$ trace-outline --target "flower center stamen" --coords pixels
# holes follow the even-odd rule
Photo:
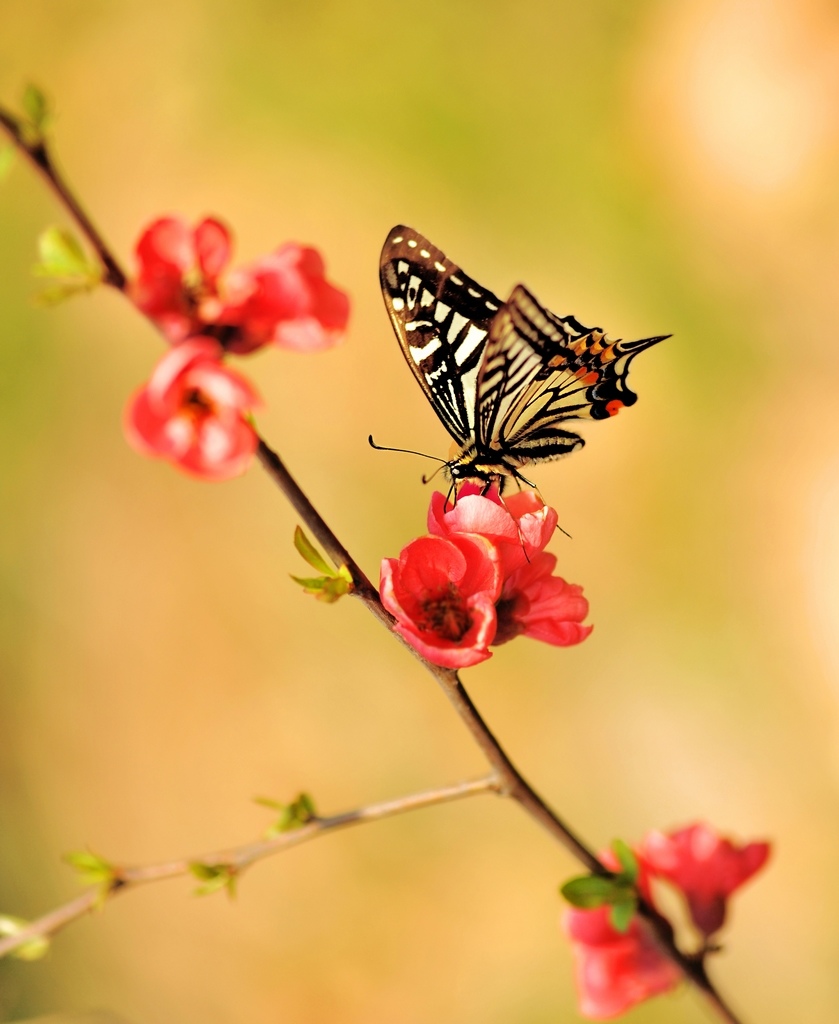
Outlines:
[[[421,628],[432,632],[445,639],[456,643],[462,639],[472,626],[472,617],[466,607],[462,597],[454,585],[450,583],[446,588],[437,594],[422,601],[421,606],[424,618]]]
[[[193,420],[198,421],[214,414],[215,410],[215,406],[199,388],[192,388],[185,392],[183,399],[183,407],[186,414]]]

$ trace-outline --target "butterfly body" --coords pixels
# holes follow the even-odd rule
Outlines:
[[[637,400],[625,382],[629,364],[637,353],[668,336],[659,336],[631,342],[611,341],[600,328],[587,328],[573,317],[560,317],[541,306],[525,287],[516,285],[506,303],[477,283],[419,233],[402,225],[391,230],[381,253],[380,274],[384,300],[405,358],[441,421],[461,449],[445,466],[454,484],[470,478],[501,487],[508,476],[528,483],[519,471],[531,463],[558,459],[584,446],[583,438],[564,427],[567,420],[582,418],[604,419]]]

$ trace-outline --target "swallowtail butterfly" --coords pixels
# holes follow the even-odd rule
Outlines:
[[[606,419],[638,399],[625,382],[632,358],[669,335],[627,342],[609,340],[600,328],[587,328],[572,316],[561,317],[542,307],[522,284],[516,286],[505,303],[466,274],[420,234],[404,225],[391,229],[381,253],[380,274],[384,300],[406,360],[446,429],[462,448],[446,466],[454,486],[464,479],[478,479],[488,487],[496,481],[501,489],[507,475],[533,486],[518,470],[531,463],[558,459],[584,446],[583,438],[566,429],[566,421],[577,419]]]

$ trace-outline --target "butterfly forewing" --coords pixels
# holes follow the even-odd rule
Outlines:
[[[380,275],[384,299],[405,358],[449,433],[463,446],[474,438],[477,380],[491,324],[502,304],[500,299],[469,277],[424,237],[410,228],[398,226],[389,233],[381,254]]]

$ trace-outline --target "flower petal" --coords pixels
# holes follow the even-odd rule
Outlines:
[[[195,253],[192,230],[182,218],[170,216],[157,219],[144,230],[136,245],[135,250],[142,272],[159,273],[163,271],[175,272],[179,278],[195,263]]]
[[[230,259],[231,251],[231,236],[228,228],[220,220],[213,218],[205,218],[196,227],[194,233],[194,245],[198,265],[206,281],[213,284]]]

